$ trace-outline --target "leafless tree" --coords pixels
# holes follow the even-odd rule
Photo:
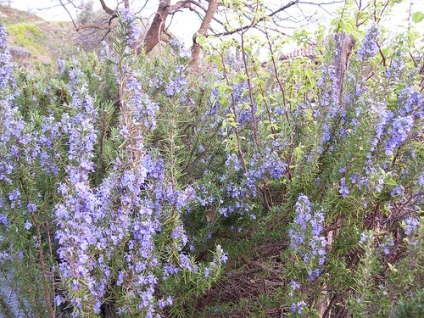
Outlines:
[[[76,38],[78,45],[84,49],[94,51],[100,49],[99,43],[105,40],[109,40],[110,31],[113,29],[113,25],[109,24],[110,16],[102,10],[95,10],[94,6],[94,0],[81,3],[78,8],[79,10],[74,21],[77,31],[77,38]]]
[[[286,33],[285,28],[302,23],[310,23],[315,13],[309,9],[307,13],[304,9],[313,7],[324,12],[331,5],[343,3],[343,0],[321,0],[317,1],[285,0],[262,1],[254,0],[243,0],[242,5],[235,5],[232,1],[204,0],[159,0],[154,14],[145,34],[137,46],[137,50],[143,50],[148,53],[161,42],[169,42],[170,38],[168,30],[171,17],[184,11],[194,12],[199,18],[201,22],[200,28],[193,33],[192,54],[191,67],[195,70],[199,62],[201,47],[198,41],[198,37],[221,37],[239,33],[244,33],[259,26],[268,32]],[[104,0],[97,0],[108,18],[101,23],[94,23],[80,24],[72,18],[77,31],[88,29],[99,29],[108,30],[113,28],[112,21],[117,18],[120,9],[125,8],[137,7],[141,11],[137,12],[142,14],[143,10],[151,0],[139,0],[135,1],[125,0],[117,0],[115,8],[110,7]],[[74,5],[75,0],[58,0],[64,8]]]
[[[13,0],[0,0],[0,5],[6,5],[10,7],[11,7],[11,5],[13,2]]]

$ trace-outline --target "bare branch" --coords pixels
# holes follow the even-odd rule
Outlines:
[[[209,30],[210,24],[216,12],[218,7],[218,3],[217,0],[209,0],[209,3],[207,11],[205,16],[198,31],[193,37],[192,58],[190,62],[190,67],[191,67],[193,71],[197,71],[198,64],[201,47],[197,42],[197,37],[200,36],[205,36],[208,30]]]
[[[256,26],[258,24],[266,19],[266,18],[275,16],[277,14],[295,5],[300,1],[298,0],[294,0],[267,15],[267,16],[262,17],[256,21],[252,21],[252,23],[236,29],[234,30],[224,32],[215,34],[211,34],[214,36],[224,36],[233,34],[242,31],[244,31],[251,28]]]
[[[190,3],[196,6],[202,10],[202,11],[206,12],[208,10],[204,7],[198,2],[193,1],[189,1]],[[201,14],[195,9],[193,7],[189,7],[189,10],[194,12],[198,15],[201,20],[203,20],[203,18]],[[213,20],[222,25],[224,25],[224,23],[214,16],[213,19]]]
[[[341,4],[346,2],[343,0],[334,0],[336,1],[327,2],[323,2],[315,3],[317,2],[300,1],[298,2],[299,6],[300,4],[305,5],[313,5],[321,7],[323,6],[337,4]]]
[[[116,15],[116,11],[111,9],[105,4],[104,0],[99,0],[102,6],[102,8],[107,14],[112,15],[110,16]]]
[[[168,43],[170,42],[170,39],[167,37],[161,36],[160,40],[163,42]]]
[[[317,6],[328,14],[331,14],[328,10],[324,8],[324,7],[328,5],[341,4],[345,3],[345,1],[339,0],[334,0],[336,1],[326,2],[320,2],[320,3],[304,1],[301,1],[297,4],[302,5],[310,5]]]
[[[142,6],[138,12],[139,12],[139,13],[143,11],[147,5],[149,1],[150,0],[146,0],[143,6]]]
[[[76,30],[78,30],[78,27],[72,16],[72,15],[69,11],[66,6],[62,1],[63,0],[59,0],[60,3],[64,9],[65,9],[69,16]]]
[[[104,25],[101,25],[90,23],[92,24],[85,24],[78,27],[78,31],[85,29],[93,29],[106,30],[110,30],[114,28],[109,25],[108,26]]]
[[[192,1],[179,1],[173,5],[169,7],[169,13],[172,13],[184,7],[188,7],[191,2]]]
[[[144,48],[146,53],[149,53],[156,45],[160,40],[160,35],[164,28],[166,19],[169,13],[170,0],[164,0],[160,2],[158,8],[151,25],[145,36],[144,41]]]

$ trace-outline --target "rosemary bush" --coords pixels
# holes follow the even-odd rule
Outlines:
[[[4,28],[0,28],[0,101],[2,117],[0,121],[0,258],[2,275],[7,279],[4,287],[16,294],[25,316],[48,317],[203,317],[217,316],[264,317],[277,313],[295,317],[394,317],[418,304],[423,284],[423,197],[424,175],[422,62],[416,54],[420,36],[411,31],[387,40],[384,28],[373,23],[352,29],[355,13],[348,12],[326,32],[322,29],[315,34],[298,32],[299,42],[306,34],[318,42],[315,59],[280,60],[278,54],[281,38],[259,39],[242,34],[240,40],[229,40],[218,45],[204,44],[209,53],[206,73],[191,76],[186,53],[175,40],[161,57],[136,56],[131,49],[135,31],[131,12],[123,11],[113,47],[105,46],[99,56],[82,53],[73,60],[59,60],[56,65],[38,64],[32,72],[17,69],[10,61]],[[349,30],[356,42],[343,78],[337,77],[336,43],[333,33]],[[14,316],[5,296],[0,293],[0,307],[4,316]],[[268,47],[268,61],[259,61],[257,49]],[[237,48],[241,53],[241,59],[231,53]]]

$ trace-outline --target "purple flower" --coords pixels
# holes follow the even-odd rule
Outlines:
[[[188,240],[187,236],[185,235],[184,230],[182,225],[179,225],[174,228],[172,233],[171,236],[172,239],[179,239],[181,240],[181,244],[184,246],[187,244]]]
[[[163,269],[164,277],[166,277],[170,275],[177,274],[178,274],[180,269],[169,264],[165,265],[164,264]]]
[[[194,269],[194,265],[188,256],[184,254],[180,254],[180,267],[189,271],[193,271]]]
[[[408,236],[415,230],[419,227],[418,226],[419,222],[417,218],[414,217],[410,217],[404,221],[405,227],[405,234]]]
[[[350,180],[352,184],[356,184],[358,180],[358,176],[359,178],[358,174],[353,174],[350,178]]]
[[[119,271],[117,282],[116,281],[117,286],[121,286],[122,285],[125,273],[124,271]]]
[[[385,151],[386,155],[393,155],[394,150],[400,146],[407,138],[413,127],[414,121],[411,115],[410,116],[397,118],[393,121],[392,126],[389,128],[388,133],[390,136],[385,145]]]
[[[339,192],[343,197],[344,198],[346,198],[349,194],[349,190],[346,185],[344,176],[340,181]]]
[[[321,146],[325,144],[327,142],[331,140],[331,136],[330,131],[329,132],[330,126],[326,123],[324,124],[323,125],[323,136],[321,142]]]
[[[143,90],[142,82],[133,74],[133,75],[129,77],[128,82],[125,88],[126,93],[130,96],[127,102],[127,106],[126,115],[132,117],[135,122],[139,122],[143,124],[147,129],[153,130],[156,126],[155,115],[159,108],[157,104],[151,100],[147,94]]]
[[[28,220],[27,220],[24,225],[24,227],[27,231],[28,230],[32,227],[32,223]]]
[[[168,97],[174,96],[175,95],[179,95],[184,93],[186,89],[185,87],[187,84],[187,83],[186,79],[182,78],[181,76],[177,76],[175,79],[171,79],[166,88],[166,93]]]
[[[112,56],[111,55],[109,44],[105,41],[102,41],[102,49],[100,51],[100,59],[103,63],[105,59],[106,58],[112,60],[113,60]]]
[[[424,172],[420,172],[422,173],[419,175],[417,179],[417,183],[418,185],[423,186],[424,184]]]
[[[405,68],[405,64],[404,62],[399,55],[396,55],[391,64],[389,68],[386,70],[385,75],[389,78],[391,78],[396,81],[400,81],[401,75],[404,72]]]
[[[393,197],[398,195],[402,193],[402,187],[395,187],[391,192],[391,196]]]
[[[169,45],[173,47],[180,48],[183,46],[181,42],[177,39],[176,38],[172,38],[169,43]]]
[[[8,224],[8,220],[6,214],[2,213],[1,215],[0,213],[0,223],[4,225],[5,226],[9,225]]]
[[[309,200],[307,196],[300,194],[298,200],[295,205],[295,216],[292,228],[289,230],[290,244],[290,248],[300,257],[302,257],[303,261],[311,274],[310,279],[316,279],[319,275],[319,269],[315,266],[323,266],[325,259],[327,242],[325,237],[321,236],[323,229],[323,224],[325,220],[325,216],[323,212],[318,212],[312,213],[312,208]]]
[[[228,156],[226,161],[225,164],[227,167],[231,167],[236,171],[240,171],[241,169],[241,164],[239,159],[236,154],[233,153]]]
[[[120,11],[122,21],[127,24],[131,24],[134,20],[134,17],[129,9],[125,8]]]
[[[140,33],[139,29],[134,21],[134,16],[130,10],[126,8],[122,10],[121,9],[120,14],[121,20],[125,27],[127,31],[127,33],[125,37],[127,42],[127,46],[131,46],[134,44],[138,37]]]
[[[10,62],[11,60],[11,56],[9,52],[9,47],[7,41],[7,36],[6,29],[4,26],[0,26],[0,89],[4,89],[8,85],[11,78],[12,67],[11,66]]]
[[[320,276],[320,270],[321,269],[317,268],[313,270],[312,270],[309,275],[309,280],[313,281],[314,280]]]
[[[56,295],[54,299],[55,299],[56,306],[60,306],[62,302],[63,299],[62,298],[60,295]]]
[[[294,312],[298,314],[302,314],[303,311],[306,306],[306,303],[303,301],[299,301],[298,303],[292,304],[291,308],[292,312]]]
[[[371,58],[377,54],[379,49],[377,39],[379,35],[379,31],[376,25],[374,23],[372,26],[368,28],[363,44],[358,53],[358,56],[361,61],[363,61]]]
[[[29,213],[30,212],[31,213],[36,211],[37,207],[37,205],[31,202],[27,205],[27,209]]]
[[[399,114],[404,117],[407,116],[412,116],[416,119],[420,118],[424,118],[424,98],[422,93],[418,91],[412,85],[402,89],[399,96],[398,100]]]
[[[58,59],[57,61],[57,65],[59,70],[59,74],[62,75],[65,70],[66,65],[64,60]]]
[[[225,253],[220,245],[218,245],[216,249],[217,251],[215,256],[213,260],[213,263],[217,264],[226,263],[228,261],[228,257],[226,253]]]
[[[290,284],[293,288],[293,289],[297,290],[295,289],[300,289],[300,285],[299,283],[295,281],[291,281]]]
[[[20,198],[21,196],[21,194],[19,190],[17,189],[15,190],[11,192],[10,192],[8,196],[10,201],[14,201]]]

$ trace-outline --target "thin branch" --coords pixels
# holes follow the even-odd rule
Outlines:
[[[104,25],[92,24],[86,24],[79,26],[77,30],[79,31],[85,29],[96,29],[105,30],[109,30],[113,29],[113,27]]]
[[[69,10],[68,10],[66,6],[62,1],[63,0],[59,0],[60,3],[64,9],[65,9],[69,16],[76,30],[78,30],[78,27],[72,16],[72,15]]]
[[[243,257],[243,259],[245,262],[247,264],[254,267],[259,268],[267,272],[269,272],[277,275],[279,276],[283,273],[279,270],[276,270],[272,268],[270,268],[264,264],[261,263],[257,261],[249,260]]]
[[[254,27],[258,24],[266,19],[266,18],[271,17],[295,5],[299,2],[299,0],[295,0],[291,2],[290,2],[282,7],[272,12],[266,16],[262,17],[255,22],[254,20],[251,24],[249,24],[231,31],[228,31],[216,34],[211,34],[214,36],[222,36],[231,35],[235,33],[249,29]]]
[[[201,9],[201,10],[205,12],[208,10],[200,4],[200,3],[192,1],[188,1],[189,3],[194,5]],[[202,14],[192,7],[188,7],[189,10],[196,13],[198,15],[199,19],[203,21],[203,18]],[[224,24],[224,23],[214,16],[212,19],[216,22],[223,26]]]
[[[185,7],[188,8],[188,5],[193,1],[179,1],[173,5],[172,4],[169,8],[169,12],[170,14],[173,13],[178,10]]]
[[[192,71],[196,71],[198,65],[200,52],[201,52],[201,47],[197,42],[197,37],[200,36],[205,36],[208,30],[209,30],[210,24],[216,12],[218,7],[218,3],[217,0],[209,0],[209,4],[205,16],[202,21],[201,25],[198,31],[198,32],[193,35],[192,58],[190,62],[190,66],[192,69]]]
[[[321,7],[327,5],[340,4],[345,3],[345,1],[335,0],[336,1],[320,3],[304,1],[299,1],[298,4],[314,5],[317,6]]]
[[[105,4],[104,0],[99,0],[102,6],[102,8],[107,14],[111,15],[115,15],[116,13],[116,11],[111,9]]]
[[[149,1],[150,0],[146,0],[144,4],[139,11],[140,12],[144,10],[144,9],[147,5]]]

